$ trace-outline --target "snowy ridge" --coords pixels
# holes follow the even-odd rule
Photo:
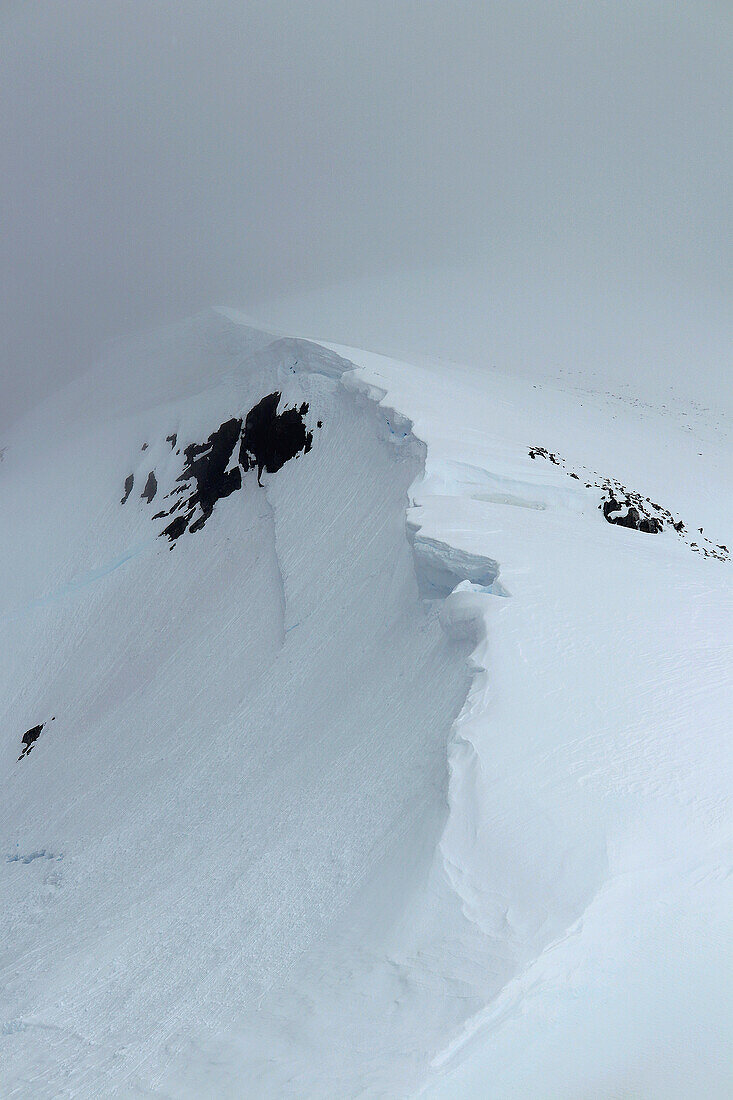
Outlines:
[[[491,770],[491,761],[485,757],[486,731],[492,729],[491,633],[495,598],[511,596],[501,582],[501,563],[422,533],[421,496],[437,494],[457,502],[467,499],[533,510],[568,502],[559,487],[497,474],[489,470],[449,461],[430,461],[430,448],[425,444],[426,459],[421,473],[411,489],[412,505],[407,520],[420,590],[424,598],[443,599],[441,622],[451,636],[470,639],[474,647],[469,658],[474,677],[465,703],[454,724],[448,754],[450,780],[448,793],[449,813],[436,855],[433,877],[446,881],[460,902],[462,913],[483,939],[498,945],[502,961],[501,982],[485,985],[485,995],[492,998],[491,1004],[466,1020],[457,1037],[431,1059],[435,1069],[449,1063],[480,1026],[502,1014],[503,991],[546,949],[569,934],[597,890],[606,855],[599,850],[593,877],[572,908],[574,887],[559,862],[549,876],[547,863],[553,859],[533,820],[537,808],[532,806],[517,818],[516,807],[508,807],[499,833],[496,789],[488,799],[482,781]],[[391,422],[400,415],[389,403],[388,391],[361,381],[358,375],[344,375],[344,384],[362,390],[370,399],[378,401]],[[508,866],[498,853],[504,844],[524,855],[518,868]],[[370,362],[370,355],[340,348],[354,360]],[[494,816],[491,836],[484,836],[487,808]],[[538,879],[546,884],[546,891],[537,891]],[[546,830],[539,811],[539,831]]]
[[[151,1092],[179,1095],[239,1095],[244,1079],[251,1095],[278,1095],[304,1071],[312,1095],[331,1091],[311,1051],[298,1069],[298,1033],[309,1025],[297,1008],[282,1022],[291,976],[300,966],[307,972],[295,992],[325,989],[313,970],[319,949],[334,950],[349,907],[382,910],[384,896],[407,899],[416,891],[444,817],[445,743],[466,691],[465,644],[446,638],[435,610],[420,602],[405,525],[406,490],[420,471],[425,451],[405,425],[339,382],[347,363],[325,349],[241,330],[214,314],[117,350],[116,392],[106,368],[44,410],[10,438],[1,487],[9,525],[0,545],[5,572],[17,582],[3,591],[2,684],[2,891],[2,1084],[7,1094],[45,1096]],[[217,458],[216,432],[275,392],[303,414],[314,444],[285,461],[241,470],[238,489],[214,498],[209,489],[234,484]],[[161,498],[179,483],[182,449],[214,466],[195,468],[209,515],[178,535],[173,553],[154,515]],[[363,1064],[341,1066],[345,1093],[356,1086]],[[359,973],[353,941],[341,976]],[[25,857],[44,850],[64,858],[59,864]],[[258,1027],[265,1031],[255,1049],[241,1049]],[[376,997],[371,1012],[378,1028],[385,1003]],[[394,1067],[385,1059],[384,1080],[394,1079]],[[31,752],[17,759],[39,726]],[[134,487],[121,504],[131,469]],[[146,492],[154,470],[156,494]]]
[[[614,1096],[628,1087],[652,1097],[722,1095],[731,858],[728,730],[731,600],[729,563],[693,554],[670,528],[654,534],[607,522],[592,491],[557,465],[530,457],[531,447],[565,455],[570,469],[607,470],[729,546],[729,443],[714,432],[706,439],[652,412],[476,369],[396,362],[370,353],[272,335],[213,312],[112,349],[112,360],[30,418],[4,445],[0,562],[13,583],[2,590],[0,873],[3,894],[0,1017],[0,1081],[9,1096],[157,1095],[174,1097],[493,1096]],[[172,543],[162,535],[179,488],[187,521]]]
[[[729,528],[729,440],[686,437],[645,408],[612,428],[603,399],[540,387],[429,363],[414,366],[339,347],[360,368],[359,375],[415,420],[415,431],[428,442],[427,475],[414,487],[408,522],[428,544],[446,547],[443,557],[493,554],[484,580],[500,576],[505,601],[466,581],[446,600],[442,620],[473,637],[475,677],[450,745],[449,816],[441,839],[438,869],[461,900],[462,912],[496,948],[493,964],[484,955],[473,976],[485,1006],[469,1016],[435,1055],[420,1094],[451,1097],[615,1095],[628,1085],[650,1096],[724,1094],[733,1069],[721,1052],[731,997],[723,979],[726,929],[730,929],[732,859],[729,847],[731,758],[726,716],[730,708],[731,589],[726,547],[711,544],[710,561],[693,566],[673,530],[654,535],[612,528],[584,484],[527,460],[533,439],[575,447],[577,468],[623,463],[631,483],[659,482],[654,497],[677,502],[676,513],[706,521],[719,542]],[[691,476],[695,450],[706,452],[701,475],[713,509]],[[694,927],[709,946],[689,957],[687,943]],[[685,961],[685,983],[664,963],[669,956]],[[666,477],[659,478],[654,451],[667,455]],[[650,438],[645,419],[658,421]]]

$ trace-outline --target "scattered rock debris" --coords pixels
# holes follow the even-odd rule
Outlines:
[[[636,494],[628,494],[620,502],[612,493],[602,504],[603,513],[608,522],[647,533],[659,533],[663,528],[663,522],[656,516],[648,516],[631,502]]]
[[[729,548],[723,544],[716,544],[704,537],[702,546],[697,542],[688,541],[687,528],[682,520],[674,516],[668,509],[637,492],[626,488],[613,478],[603,477],[581,466],[586,489],[600,489],[602,496],[598,506],[608,523],[622,526],[645,533],[658,534],[668,527],[686,541],[692,551],[721,560],[730,560]],[[579,480],[579,475],[568,468],[566,460],[543,447],[531,446],[528,452],[531,459],[542,458],[563,469],[572,479]],[[702,534],[702,527],[697,530]]]
[[[557,457],[555,453],[551,452],[544,448],[540,447],[530,447],[529,452],[529,456],[533,459],[540,457],[547,459],[555,465],[563,465],[562,461]]]

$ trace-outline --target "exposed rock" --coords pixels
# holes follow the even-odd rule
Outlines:
[[[157,482],[154,471],[150,471],[144,488],[141,497],[149,503],[151,503],[155,496],[157,491]]]
[[[162,532],[174,543],[186,530],[194,532],[204,527],[217,502],[241,488],[243,475],[250,470],[257,469],[257,479],[260,486],[263,472],[275,473],[298,454],[310,451],[313,439],[304,419],[309,407],[306,402],[297,407],[278,411],[282,396],[280,392],[273,392],[265,397],[249,411],[244,419],[233,418],[224,422],[201,444],[193,443],[184,448],[185,464],[173,487],[166,495],[166,500],[175,500],[168,509],[164,508],[155,514],[154,519],[173,517]],[[142,496],[149,504],[157,494],[158,483],[154,470],[149,472]],[[129,495],[133,482],[131,474],[125,484],[126,492],[123,503]],[[176,447],[178,435],[174,433],[166,437],[172,448]]]
[[[46,723],[42,723],[31,728],[23,735],[22,740],[23,749],[17,760],[20,760],[29,755],[38,739]],[[50,720],[55,722],[55,716]]]

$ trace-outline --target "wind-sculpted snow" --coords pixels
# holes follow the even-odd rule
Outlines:
[[[152,399],[119,419],[83,418],[77,401],[48,425],[50,460],[37,469],[29,440],[13,440],[13,476],[28,466],[39,513],[25,509],[29,482],[7,499],[15,539],[0,542],[3,566],[19,579],[16,589],[2,593],[0,852],[64,853],[64,861],[0,862],[0,1081],[3,1093],[82,1097],[156,1091],[164,1095],[275,1095],[275,1080],[288,1065],[287,1036],[304,1014],[272,1025],[262,1049],[245,1053],[251,1013],[264,1022],[280,994],[285,1004],[295,966],[318,967],[322,951],[340,951],[341,929],[368,922],[362,945],[382,936],[422,887],[446,816],[447,743],[469,687],[468,642],[445,633],[437,606],[421,598],[405,524],[408,488],[422,470],[425,450],[407,426],[341,382],[348,363],[332,353],[301,342],[254,338],[225,320],[183,326],[200,361],[200,386],[174,391],[178,357],[194,358],[177,328],[171,334],[175,357],[157,335],[151,342],[160,358]],[[52,738],[45,728],[30,754],[17,764],[19,732],[45,712],[60,715]],[[125,469],[153,504],[130,492],[124,509],[117,503]],[[175,552],[168,555],[158,535],[179,519]],[[36,553],[40,515],[56,536]],[[171,397],[162,404],[164,364],[171,363]],[[386,1019],[380,996],[368,1010],[368,1020]],[[355,973],[356,950],[333,978]],[[217,1065],[217,1043],[237,1050]],[[131,348],[151,370],[148,354],[136,341]],[[215,374],[224,347],[231,369]]]
[[[473,586],[494,595],[508,595],[499,581],[499,564],[489,557],[468,553],[439,540],[425,537],[408,525],[408,530],[415,560],[415,568],[421,595],[427,599],[446,599],[459,584],[468,581]]]
[[[42,850],[30,852],[25,854],[16,853],[6,856],[6,863],[20,863],[27,865],[38,859],[60,861],[64,856],[42,849]]]
[[[578,1095],[724,1095],[730,826],[728,654],[730,588],[718,562],[681,551],[666,516],[725,531],[725,450],[658,414],[457,365],[411,365],[253,331],[212,313],[115,349],[111,368],[91,376],[8,440],[2,482],[0,625],[0,1088],[3,1095],[302,1098],[565,1096],[570,1081]],[[604,502],[611,520],[662,519],[657,537],[602,520]],[[173,555],[160,537],[177,517],[187,521]],[[21,733],[56,713],[25,754]],[[642,509],[624,485],[649,485]],[[614,468],[624,484],[591,473]]]
[[[449,811],[423,901],[412,917],[418,930],[391,945],[391,974],[372,960],[370,990],[384,982],[395,1006],[389,1020],[392,1042],[376,1027],[348,1019],[349,994],[315,997],[318,1018],[341,1053],[357,1040],[394,1066],[418,1035],[434,1052],[413,1093],[441,1100],[580,1095],[713,1096],[728,1095],[730,891],[730,646],[731,600],[727,572],[702,554],[679,553],[678,538],[623,530],[598,520],[604,501],[624,501],[620,484],[590,472],[616,466],[627,484],[648,484],[650,516],[665,518],[656,500],[674,502],[668,516],[698,517],[694,528],[725,529],[730,459],[724,431],[676,424],[665,409],[620,408],[604,394],[526,381],[483,369],[432,362],[412,366],[371,353],[333,346],[358,365],[358,383],[414,418],[415,432],[428,443],[426,476],[412,488],[408,521],[442,564],[460,556],[494,561],[508,600],[465,578],[442,603],[441,618],[452,635],[471,638],[475,676],[449,746]],[[385,1085],[375,1068],[365,1094],[411,1095]],[[542,455],[544,463],[528,459],[528,438],[553,439]],[[307,1074],[310,1046],[288,1068]],[[336,1057],[326,1064],[332,1080],[343,1081]],[[558,458],[561,444],[574,452],[573,465]]]

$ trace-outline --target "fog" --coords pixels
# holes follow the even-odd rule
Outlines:
[[[474,359],[508,370],[536,372],[590,368],[609,383],[667,384],[722,408],[730,363],[733,21],[727,3],[476,0],[339,0],[244,2],[232,0],[63,0],[57,3],[5,0],[0,7],[0,333],[0,427],[91,362],[105,341],[216,303],[237,306],[255,319],[381,350]]]

